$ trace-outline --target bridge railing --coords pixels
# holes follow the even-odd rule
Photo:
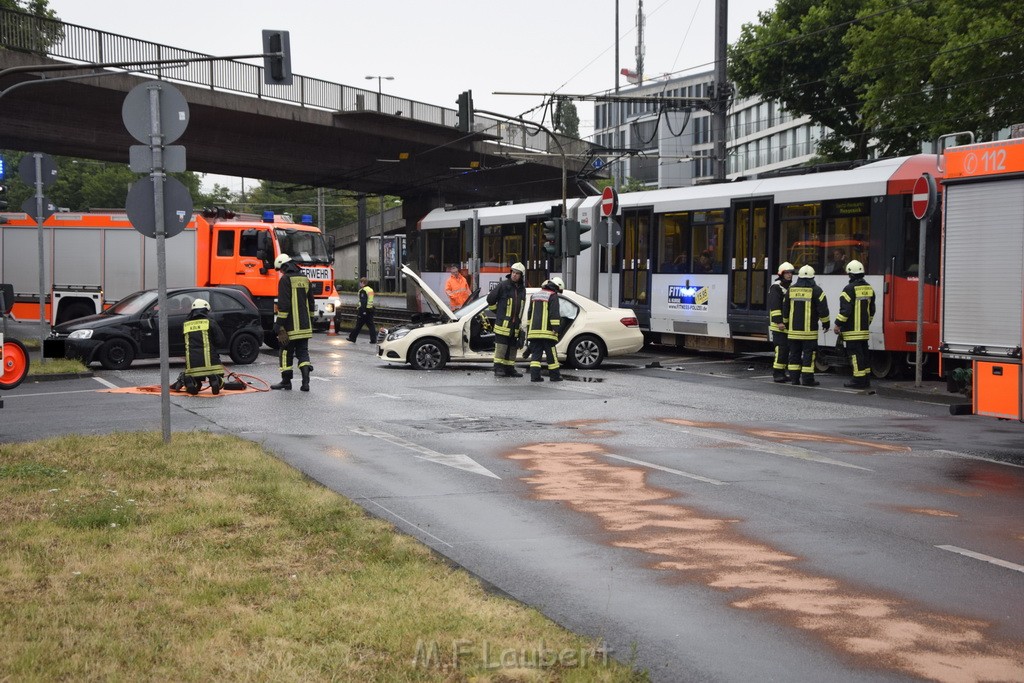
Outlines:
[[[308,108],[338,112],[375,111],[434,124],[454,127],[458,124],[456,110],[354,87],[296,74],[291,85],[268,85],[264,83],[262,66],[236,60],[216,60],[175,65],[166,64],[145,69],[142,73],[164,80],[262,99],[274,100]],[[0,47],[81,64],[154,60],[194,59],[213,56],[68,23],[42,18],[24,12],[0,9]],[[501,145],[524,150],[558,153],[560,148],[545,134],[536,135],[524,126],[477,115],[478,130],[501,137]],[[567,151],[580,149],[580,141],[560,135],[558,140]]]

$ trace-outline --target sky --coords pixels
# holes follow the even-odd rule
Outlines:
[[[245,0],[176,0],[170,3],[141,3],[137,0],[50,0],[49,5],[64,22],[213,55],[251,54],[261,51],[261,29],[289,30],[293,73],[376,91],[379,82],[365,76],[393,76],[380,84],[386,94],[455,109],[457,97],[463,90],[472,90],[474,107],[537,120],[544,97],[494,95],[496,91],[538,93],[590,94],[613,90],[619,68],[635,68],[637,0],[619,0],[619,64],[615,63],[615,0],[517,0],[511,3],[488,0]],[[666,74],[679,75],[713,69],[715,0],[644,0],[645,79],[656,79]],[[729,0],[728,41],[735,41],[743,24],[756,21],[758,12],[773,8],[776,0]],[[577,102],[581,132],[585,137],[593,128],[593,103]],[[238,192],[241,181],[217,176],[212,179]],[[628,87],[625,77],[619,76],[620,87]]]

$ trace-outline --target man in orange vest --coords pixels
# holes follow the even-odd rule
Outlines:
[[[445,291],[450,301],[450,306],[453,311],[462,307],[470,295],[470,291],[468,283],[459,270],[457,266],[453,264],[449,269],[450,275],[445,285]]]

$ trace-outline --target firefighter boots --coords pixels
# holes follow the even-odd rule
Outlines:
[[[538,367],[531,367],[530,372],[530,382],[542,382],[541,369]]]
[[[224,385],[224,380],[222,376],[217,375],[209,376],[209,382],[211,390],[214,395],[218,395],[220,392]]]
[[[311,366],[300,366],[300,371],[302,378],[300,387],[300,391],[309,392],[309,381],[310,375],[312,368]]]
[[[553,370],[549,370],[549,382],[559,382],[563,381],[559,369],[555,369]]]
[[[844,387],[858,389],[865,389],[870,388],[870,381],[866,376],[861,378],[854,378],[850,381],[844,383]]]
[[[809,373],[803,373],[801,380],[801,384],[804,386],[816,386],[820,385],[820,382],[816,381],[813,374]]]
[[[282,378],[280,382],[276,384],[273,384],[269,387],[273,390],[291,390],[292,386],[291,381],[293,373],[289,371],[282,373]]]
[[[502,365],[495,363],[493,367],[493,370],[495,377],[503,377],[507,376],[504,368]]]
[[[504,367],[504,375],[508,377],[522,377],[523,373],[517,371],[514,366],[510,365]]]
[[[800,371],[790,371],[789,376],[789,382],[794,385],[800,385]]]
[[[789,381],[786,370],[775,370],[773,373],[773,381],[777,383],[784,383]]]

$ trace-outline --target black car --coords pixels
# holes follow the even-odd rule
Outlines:
[[[56,326],[47,342],[46,355],[81,359],[87,365],[97,360],[105,369],[127,369],[135,359],[160,358],[158,295],[157,290],[145,290],[129,295],[101,313],[73,320]],[[228,354],[235,364],[249,364],[257,359],[263,336],[259,311],[247,292],[225,287],[191,287],[171,289],[167,291],[169,356],[184,356],[183,325],[196,299],[204,299],[210,304],[211,318],[219,324],[228,342],[228,347],[217,351]]]

